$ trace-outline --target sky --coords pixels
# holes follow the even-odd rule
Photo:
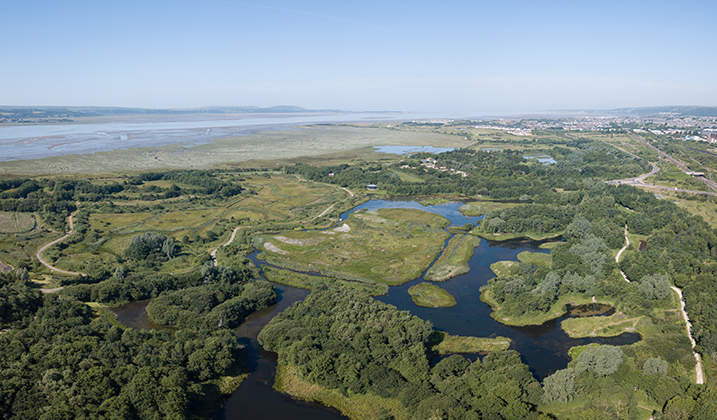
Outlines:
[[[357,111],[392,110],[451,114],[590,109],[670,105],[717,105],[717,1],[614,1],[610,0],[536,1],[344,1],[122,0],[86,1],[4,0],[0,6],[0,106],[114,106],[156,108],[187,108],[207,106],[253,106],[295,105],[311,109],[337,109]]]

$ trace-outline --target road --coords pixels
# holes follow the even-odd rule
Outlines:
[[[68,221],[70,229],[64,236],[49,243],[40,248],[37,253],[36,256],[40,262],[42,264],[51,270],[60,273],[70,275],[84,276],[85,274],[77,272],[73,272],[60,269],[53,266],[46,262],[42,257],[42,252],[46,249],[64,240],[71,235],[74,231],[74,227],[73,218],[77,213],[79,209],[72,213],[68,217]],[[55,289],[41,289],[43,292],[48,293],[59,290],[60,288]]]
[[[630,185],[638,187],[663,190],[674,192],[683,192],[695,194],[699,194],[717,196],[717,193],[702,191],[682,189],[678,188],[652,185],[644,183],[644,179],[655,174],[660,170],[655,163],[649,162],[653,169],[649,173],[643,174],[634,178],[620,179],[618,180],[606,181],[607,184],[616,185]],[[708,185],[713,181],[704,180]]]
[[[631,137],[642,144],[657,152],[659,156],[670,162],[674,164],[684,172],[690,172],[690,169],[683,163],[664,152],[660,150],[641,137],[634,134],[630,134]],[[701,176],[695,177],[703,182],[710,188],[715,191],[717,191],[717,183],[716,183]],[[713,193],[697,192],[693,193],[697,193],[713,195],[717,195]],[[679,191],[690,192],[694,192],[687,190],[677,190]]]

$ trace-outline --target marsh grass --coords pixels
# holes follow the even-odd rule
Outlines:
[[[456,336],[450,335],[441,331],[442,341],[432,349],[440,354],[457,354],[480,353],[485,353],[497,351],[507,350],[511,343],[510,338],[502,337],[489,338],[464,336]]]
[[[297,231],[282,233],[283,237],[299,241],[312,240],[313,246],[304,246],[283,242],[275,237],[280,235],[257,235],[253,243],[257,248],[263,250],[268,263],[297,271],[316,272],[337,278],[398,285],[419,277],[437,256],[449,234],[443,230],[449,223],[444,217],[435,214],[412,209],[381,209],[377,211],[353,213],[346,223],[351,231]],[[283,250],[286,254],[269,250],[265,244]]]
[[[426,273],[424,277],[426,280],[440,282],[446,281],[459,275],[469,272],[469,267],[468,263],[473,256],[475,247],[480,244],[480,238],[470,235],[455,235],[449,241],[440,257]]]
[[[455,298],[450,293],[439,287],[433,284],[423,282],[410,287],[407,292],[412,296],[413,302],[418,306],[434,308],[447,307],[452,307],[457,305]]]

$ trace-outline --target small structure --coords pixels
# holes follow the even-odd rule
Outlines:
[[[367,187],[368,190],[377,190],[377,185],[373,184],[368,184]]]

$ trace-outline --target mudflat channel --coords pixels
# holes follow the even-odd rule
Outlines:
[[[376,298],[433,323],[436,329],[455,335],[486,337],[503,336],[512,338],[511,348],[518,352],[539,381],[569,363],[568,351],[571,347],[593,343],[616,345],[627,345],[639,341],[639,334],[626,333],[616,337],[572,339],[561,330],[560,323],[565,319],[576,316],[598,316],[611,313],[608,305],[592,305],[571,308],[564,316],[536,326],[516,327],[503,325],[490,317],[491,308],[480,300],[480,287],[495,276],[489,267],[492,263],[504,260],[517,260],[517,255],[524,251],[547,253],[550,251],[538,248],[541,242],[526,240],[495,242],[482,239],[469,263],[470,272],[439,284],[456,298],[457,306],[449,308],[425,308],[415,305],[407,291],[411,286],[424,281],[423,276],[397,287],[391,287],[387,295]],[[255,419],[280,418],[303,419],[335,419],[346,418],[335,410],[324,406],[297,401],[272,389],[276,367],[276,354],[263,350],[256,340],[258,333],[273,317],[294,303],[304,299],[310,292],[282,285],[275,285],[280,294],[280,301],[275,305],[252,315],[234,331],[249,351],[249,369],[251,374],[232,395],[221,410],[215,414],[215,419]],[[465,217],[457,210],[463,203],[424,206],[415,201],[372,200],[340,216],[345,221],[351,212],[361,209],[373,210],[381,208],[415,208],[443,215],[454,225],[479,222],[480,217]],[[146,322],[145,307],[149,301],[142,301],[114,309],[121,323],[138,328],[156,328]],[[264,263],[251,255],[252,259],[260,268]],[[474,361],[479,355],[465,355]]]

